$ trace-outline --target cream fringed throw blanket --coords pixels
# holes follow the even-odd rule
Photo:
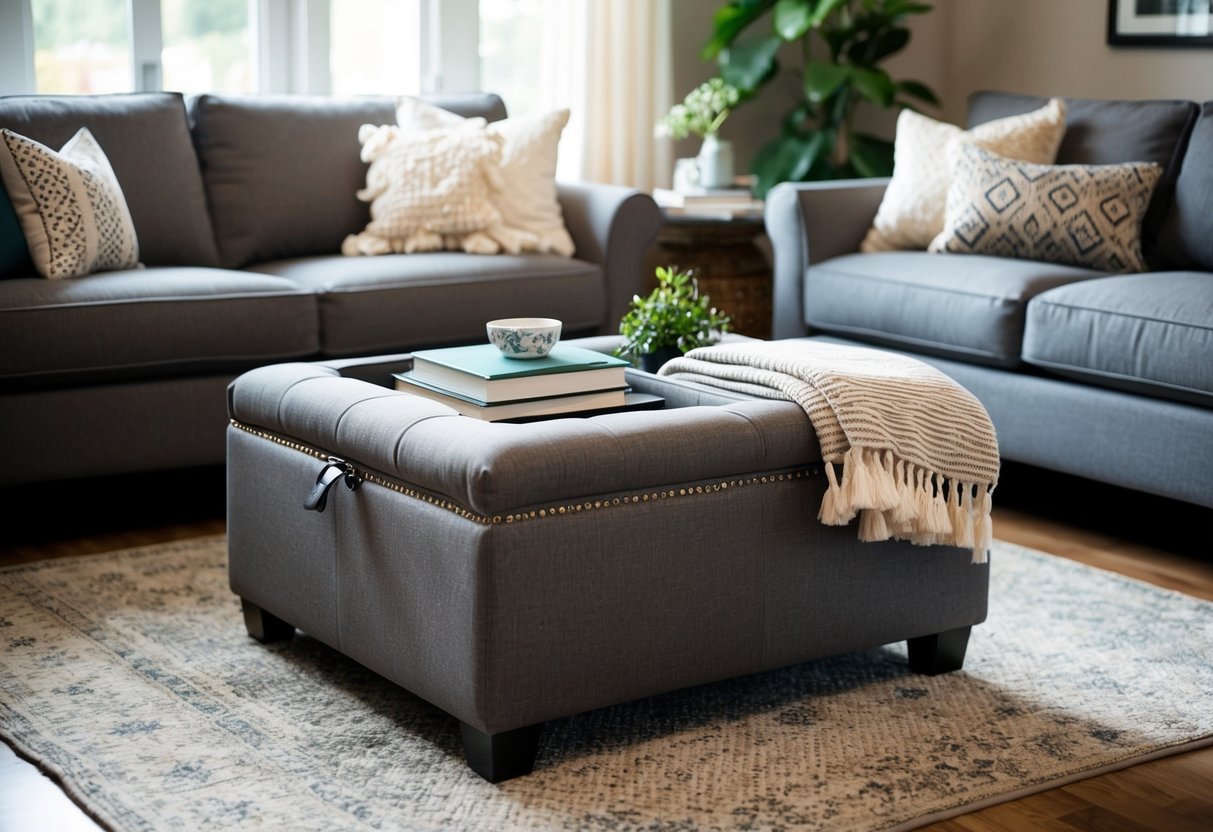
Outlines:
[[[818,516],[825,525],[844,525],[860,514],[859,538],[864,541],[900,539],[923,545],[939,543],[973,548],[973,562],[984,563],[991,543],[990,499],[1001,466],[995,432],[986,410],[972,394],[944,374],[921,361],[879,350],[805,341],[786,341],[698,348],[665,364],[658,373],[760,397],[795,401],[805,409],[819,438],[828,485]],[[841,463],[841,477],[834,469]]]

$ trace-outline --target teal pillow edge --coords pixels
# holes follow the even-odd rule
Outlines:
[[[6,190],[0,186],[0,279],[17,276],[33,276],[35,271],[20,222]]]

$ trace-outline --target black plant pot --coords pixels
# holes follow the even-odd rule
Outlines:
[[[659,349],[654,352],[640,355],[639,368],[643,371],[655,374],[665,363],[674,358],[679,357],[684,353],[676,346],[667,346]]]

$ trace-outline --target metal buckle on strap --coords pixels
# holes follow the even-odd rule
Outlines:
[[[304,503],[304,509],[323,512],[326,506],[329,490],[339,480],[343,480],[348,490],[352,491],[359,487],[362,481],[352,464],[338,457],[329,456],[327,464],[322,468],[314,485],[309,492]]]

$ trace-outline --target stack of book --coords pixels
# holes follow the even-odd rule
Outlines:
[[[675,190],[655,188],[652,193],[654,199],[666,215],[723,219],[757,217],[762,215],[764,201],[754,198],[749,188],[736,188]]]
[[[522,360],[507,358],[493,344],[485,344],[413,351],[412,370],[394,374],[396,389],[441,402],[465,415],[487,421],[522,421],[559,415],[585,415],[636,408],[661,406],[661,398],[629,394],[625,373],[629,362],[604,353],[560,343],[544,358]]]

